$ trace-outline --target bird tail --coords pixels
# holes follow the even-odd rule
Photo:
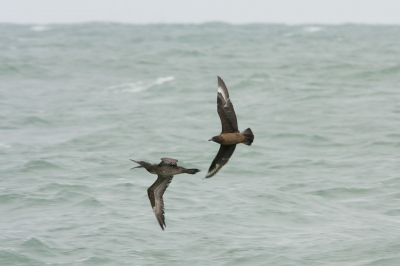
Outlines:
[[[192,174],[197,174],[195,173],[200,172],[200,170],[198,169],[186,169],[185,173]]]
[[[252,130],[249,128],[248,128],[242,132],[240,133],[244,136],[245,140],[243,143],[244,144],[249,146],[253,143],[254,139],[254,136]]]

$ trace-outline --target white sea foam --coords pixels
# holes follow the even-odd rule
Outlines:
[[[0,148],[11,148],[11,146],[3,143],[0,143]]]
[[[31,30],[36,31],[45,31],[50,29],[50,27],[43,25],[35,25],[37,26],[33,26],[31,29]]]
[[[116,92],[130,92],[132,93],[139,92],[143,91],[147,89],[147,86],[144,85],[143,82],[139,81],[140,82],[126,83],[118,85],[111,86],[106,89]]]
[[[152,82],[146,83],[142,81],[139,81],[130,83],[126,83],[118,85],[111,86],[106,89],[116,92],[117,93],[123,92],[126,93],[135,93],[139,92],[144,91],[154,86],[157,86],[173,80],[176,79],[172,76],[167,76],[169,77],[161,77]]]
[[[321,27],[311,26],[309,27],[304,28],[304,31],[312,33],[314,32],[318,32],[322,30],[322,29]]]
[[[287,32],[289,33],[286,33],[282,36],[288,37],[290,37],[296,34],[293,32]]]
[[[90,259],[90,257],[85,257],[87,258],[84,258],[76,260],[76,262],[80,262],[85,261]]]
[[[159,85],[163,84],[163,83],[171,81],[175,79],[173,76],[167,76],[169,77],[165,77],[157,78],[155,82],[154,83],[154,84]]]

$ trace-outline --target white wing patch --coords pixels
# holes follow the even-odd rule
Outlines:
[[[216,164],[215,168],[206,175],[206,179],[207,178],[213,175],[220,170],[221,166],[220,168],[220,164]]]
[[[218,88],[218,92],[221,93],[221,94],[225,100],[226,101],[229,99],[227,95],[225,90],[223,88],[219,87]]]

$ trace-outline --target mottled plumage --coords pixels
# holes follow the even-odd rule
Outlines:
[[[163,231],[166,224],[165,224],[163,195],[165,191],[171,182],[174,175],[185,173],[194,174],[201,170],[195,169],[187,169],[183,167],[177,166],[178,160],[169,158],[162,158],[160,164],[151,164],[147,162],[141,161],[137,161],[130,159],[134,162],[139,164],[139,166],[132,168],[145,168],[149,173],[158,175],[157,180],[149,187],[147,191],[148,195],[152,208],[157,220],[160,225]]]

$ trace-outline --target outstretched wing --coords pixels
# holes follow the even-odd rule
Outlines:
[[[162,161],[160,162],[159,166],[164,165],[171,165],[176,166],[178,161],[178,160],[170,158],[161,158]]]
[[[239,132],[238,128],[236,115],[234,110],[233,105],[229,98],[229,94],[227,89],[223,80],[218,76],[218,83],[217,106],[217,110],[220,117],[221,122],[222,126],[222,133],[232,133]]]
[[[209,178],[213,176],[228,162],[234,151],[236,147],[236,143],[235,145],[221,145],[219,150],[208,171],[206,178]]]
[[[164,176],[158,175],[158,178],[155,183],[154,183],[147,189],[149,199],[154,213],[158,222],[161,227],[163,231],[165,226],[166,226],[165,222],[164,211],[164,206],[163,195],[165,191],[171,182],[173,178],[173,176]]]

